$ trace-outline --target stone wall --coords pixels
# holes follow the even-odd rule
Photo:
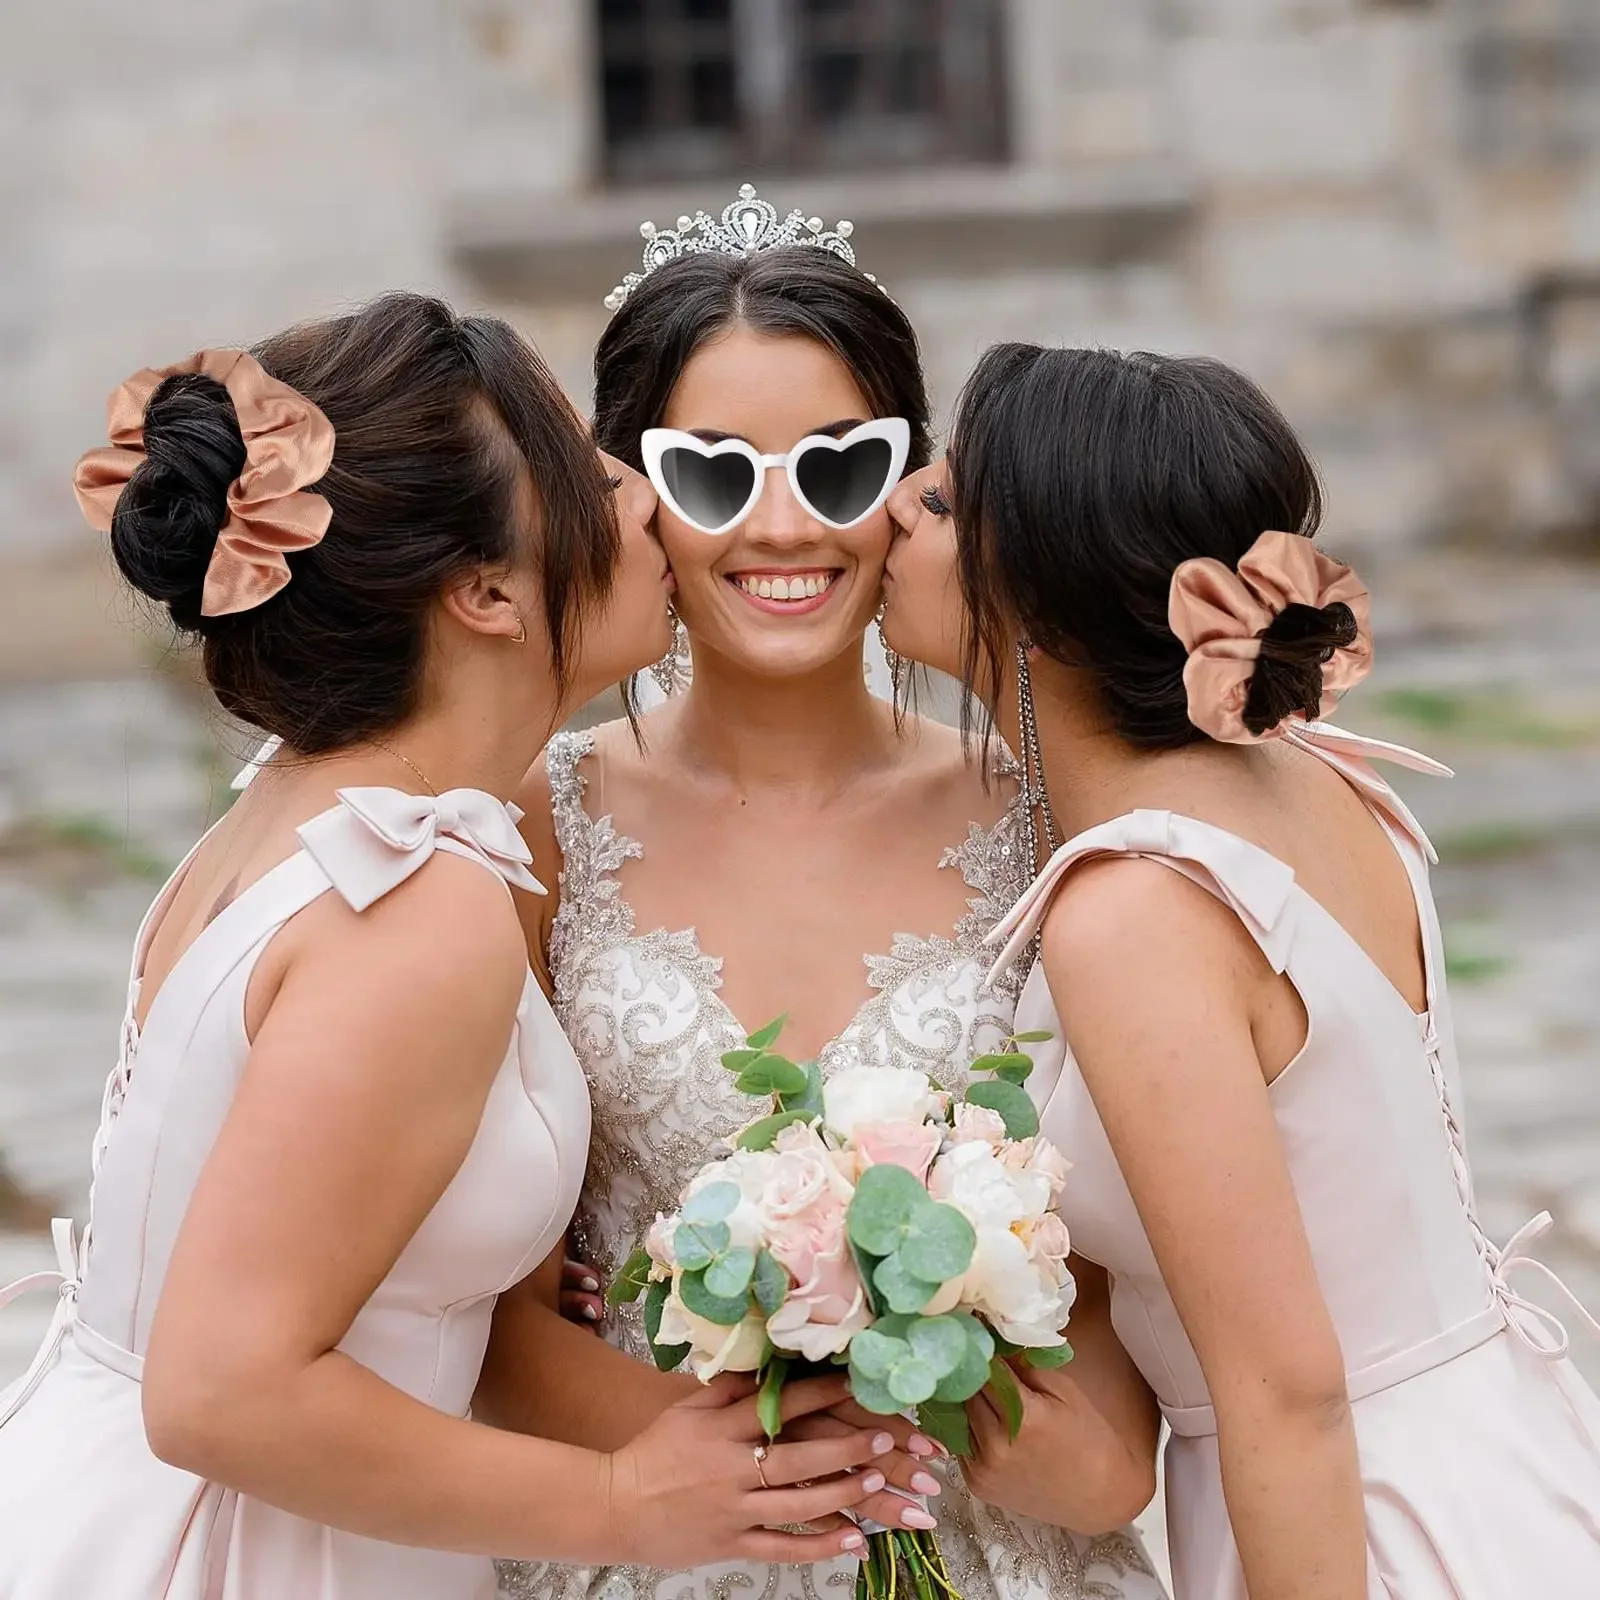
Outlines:
[[[1346,544],[1593,532],[1600,484],[1600,20],[1590,0],[1007,0],[1013,168],[1003,175],[773,182],[779,200],[856,217],[863,260],[893,263],[892,287],[923,328],[937,392],[947,402],[976,352],[997,337],[1082,341],[1216,352],[1260,376],[1310,437],[1332,480],[1335,529]],[[530,327],[580,396],[603,294],[637,251],[634,221],[722,197],[705,191],[606,196],[597,190],[595,72],[588,0],[232,0],[155,0],[133,11],[101,0],[57,0],[0,16],[0,556],[57,551],[82,538],[65,484],[73,457],[97,432],[101,395],[126,370],[205,342],[239,340],[397,284],[502,305]],[[588,249],[579,289],[483,266],[548,257],[555,233]],[[959,219],[942,237],[928,222],[948,207]]]

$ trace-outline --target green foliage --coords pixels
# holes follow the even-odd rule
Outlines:
[[[705,1288],[715,1297],[728,1300],[747,1299],[756,1263],[756,1251],[747,1247],[736,1247],[725,1250],[714,1259],[704,1272]]]
[[[773,1354],[768,1360],[762,1372],[757,1404],[758,1418],[769,1439],[775,1439],[782,1427],[781,1392],[790,1364],[782,1355]]]
[[[1065,1365],[1073,1359],[1074,1353],[1070,1343],[1063,1343],[1056,1346],[1030,1348],[1024,1351],[1023,1358],[1029,1365],[1042,1370],[1052,1370]]]
[[[706,1284],[704,1271],[685,1271],[680,1278],[678,1292],[685,1308],[692,1313],[718,1325],[732,1327],[743,1321],[749,1309],[749,1295],[745,1291],[731,1296],[719,1296]]]
[[[655,1365],[661,1371],[675,1371],[682,1363],[691,1349],[688,1344],[662,1346],[657,1343],[663,1309],[670,1290],[669,1284],[663,1280],[651,1284],[647,1290],[643,1315],[644,1327]]]
[[[1008,1139],[1024,1139],[1037,1134],[1039,1127],[1038,1113],[1027,1093],[1015,1083],[998,1080],[991,1080],[973,1084],[966,1092],[965,1099],[969,1103],[985,1107],[998,1113],[1005,1123]]]
[[[779,1132],[795,1123],[814,1120],[815,1113],[806,1110],[797,1109],[780,1111],[761,1119],[747,1127],[740,1135],[737,1142],[739,1148],[750,1150],[766,1150],[771,1148]]]
[[[1023,1420],[1023,1400],[1016,1378],[1004,1360],[997,1356],[991,1361],[988,1387],[1001,1411],[1010,1438],[1014,1440],[1020,1431]]]
[[[945,1402],[936,1395],[934,1399],[924,1402],[917,1408],[916,1419],[919,1430],[942,1445],[958,1458],[970,1456],[972,1452],[970,1429],[964,1404]]]
[[[605,1303],[612,1308],[635,1302],[648,1286],[652,1263],[647,1251],[640,1246],[632,1252],[621,1271],[608,1287],[605,1296]]]
[[[769,1318],[780,1309],[788,1294],[789,1276],[787,1271],[768,1250],[763,1249],[757,1254],[752,1279],[752,1291],[759,1309]]]

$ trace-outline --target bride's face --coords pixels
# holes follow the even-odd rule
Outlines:
[[[967,614],[958,579],[956,531],[951,510],[947,461],[941,457],[925,468],[904,478],[887,501],[896,531],[884,578],[885,608],[882,629],[886,644],[900,655],[956,677],[962,676]]]
[[[777,675],[802,675],[861,647],[861,639],[880,601],[883,565],[892,534],[887,507],[852,527],[837,530],[813,517],[796,498],[783,468],[767,469],[762,494],[747,518],[723,534],[706,534],[677,516],[663,499],[656,523],[676,580],[676,604],[699,657],[708,651],[746,669]],[[785,454],[809,434],[841,435],[874,415],[845,364],[822,344],[802,336],[767,336],[738,325],[700,348],[687,363],[671,395],[661,426],[694,434],[709,443],[736,436],[764,454]]]

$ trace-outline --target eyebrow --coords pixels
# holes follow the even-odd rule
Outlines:
[[[847,418],[809,429],[803,437],[820,436],[837,438],[863,424],[866,419],[858,418]],[[752,442],[742,435],[710,429],[695,428],[686,430],[696,438],[707,444],[714,444],[735,438],[747,443]]]

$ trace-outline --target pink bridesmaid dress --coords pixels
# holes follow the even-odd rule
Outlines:
[[[1446,770],[1410,752],[1313,723],[1292,729],[1291,740],[1347,777],[1393,841],[1412,882],[1425,942],[1428,1011],[1418,1016],[1348,933],[1300,886],[1289,866],[1229,831],[1170,811],[1142,810],[1093,828],[1063,846],[992,937],[1012,960],[1034,934],[1056,890],[1079,861],[1121,854],[1162,862],[1234,910],[1273,967],[1293,982],[1310,1020],[1306,1044],[1269,1091],[1322,1288],[1343,1348],[1365,1492],[1369,1600],[1596,1600],[1600,1595],[1600,1403],[1568,1360],[1564,1324],[1520,1295],[1510,1279],[1517,1267],[1542,1273],[1589,1328],[1595,1322],[1529,1251],[1551,1220],[1541,1213],[1502,1248],[1486,1237],[1476,1215],[1462,1129],[1460,1077],[1445,988],[1442,937],[1427,878],[1432,851],[1408,809],[1367,763],[1374,755],[1433,773]],[[1017,1008],[1017,1029],[1050,1029],[1030,1083],[1045,1131],[1074,1164],[1060,1203],[1078,1252],[1109,1270],[1116,1330],[1157,1396],[1172,1433],[1165,1460],[1175,1600],[1247,1600],[1222,1489],[1216,1419],[1202,1371],[1166,1286],[1084,1080],[1066,1045],[1042,967],[1035,965]]]
[[[194,1185],[223,1122],[250,1049],[243,1022],[247,986],[259,955],[288,921],[331,889],[360,912],[422,868],[437,850],[463,856],[524,889],[538,889],[508,808],[481,791],[456,790],[435,800],[386,789],[355,789],[299,831],[303,847],[232,901],[189,946],[153,1000],[142,1030],[134,1022],[142,964],[153,932],[189,865],[186,861],[150,910],[138,937],[120,1059],[109,1081],[95,1150],[90,1222],[79,1243],[65,1220],[55,1226],[60,1268],[0,1291],[0,1300],[33,1287],[60,1294],[52,1328],[30,1371],[0,1397],[0,1600],[492,1600],[496,1583],[491,1560],[390,1545],[313,1523],[160,1462],[147,1447],[141,1414],[140,1369],[164,1276]],[[497,1294],[527,1274],[559,1243],[574,1208],[588,1152],[587,1088],[571,1050],[530,972],[506,1057],[492,1084],[479,1130],[458,1172],[340,1343],[340,1349],[416,1399],[454,1416],[466,1415],[477,1382]]]

